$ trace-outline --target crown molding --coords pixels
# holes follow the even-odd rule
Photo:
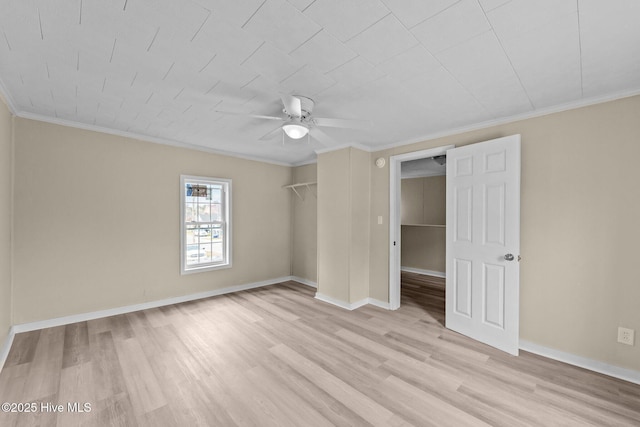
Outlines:
[[[640,89],[635,89],[602,96],[592,97],[502,118],[427,134],[417,137],[377,146],[368,146],[361,143],[347,143],[321,149],[315,150],[316,155],[351,147],[370,153],[378,152],[408,145],[461,134],[469,132],[566,111],[604,103],[639,95]],[[262,157],[235,153],[199,145],[112,129],[100,126],[87,124],[64,119],[54,118],[38,114],[18,110],[14,101],[9,94],[1,78],[0,79],[0,96],[7,105],[12,114],[18,117],[86,130],[109,134],[144,141],[236,158],[287,167],[294,167],[317,163],[317,158],[290,162],[277,161]]]
[[[316,150],[315,151],[316,154],[322,154],[347,148],[354,148],[370,153],[374,151],[371,147],[358,143],[347,143]],[[378,151],[377,148],[375,151]]]
[[[293,163],[280,162],[265,158],[229,152],[229,151],[215,149],[199,145],[145,135],[108,128],[96,125],[92,125],[59,118],[54,118],[34,113],[26,112],[17,112],[16,116],[21,118],[39,121],[68,127],[91,131],[129,138],[137,140],[199,151],[219,155],[266,163],[281,166],[291,167]]]
[[[529,119],[590,106],[609,102],[640,95],[640,89],[629,90],[602,96],[596,96],[554,106],[539,109],[529,112],[469,125],[423,135],[423,136],[400,141],[384,145],[369,148],[369,151],[373,153],[396,148],[408,145],[461,134],[469,132]]]
[[[0,78],[0,100],[1,100],[6,104],[10,111],[15,117],[17,110],[15,106],[15,103],[6,89],[6,87],[1,77]]]
[[[305,161],[297,162],[292,164],[292,167],[298,167],[313,164],[317,164],[317,158],[313,158],[315,159],[310,159]]]

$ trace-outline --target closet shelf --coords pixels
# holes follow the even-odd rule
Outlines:
[[[313,185],[317,185],[317,182],[303,182],[305,183],[300,183],[288,185],[283,186],[282,188],[290,188],[301,200],[305,200],[301,193],[300,194],[297,188],[304,187],[306,187],[308,191],[315,195],[311,189],[312,184]]]
[[[446,228],[446,225],[434,224],[400,224],[403,226],[422,227],[429,227]]]

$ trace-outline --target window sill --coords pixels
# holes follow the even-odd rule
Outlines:
[[[233,267],[230,262],[229,263],[223,264],[210,265],[206,265],[199,267],[192,267],[187,269],[181,268],[181,275],[189,275],[189,274],[205,272],[209,271],[225,269]]]

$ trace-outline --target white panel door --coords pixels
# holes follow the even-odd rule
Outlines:
[[[519,264],[520,238],[520,134],[447,150],[447,190],[446,316],[446,327],[514,355],[518,355],[519,339]]]

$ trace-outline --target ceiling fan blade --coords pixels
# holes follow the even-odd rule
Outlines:
[[[260,141],[270,140],[282,132],[283,132],[281,127],[280,126],[278,127],[259,138]]]
[[[301,117],[302,115],[301,102],[299,98],[289,95],[280,94],[280,96],[285,108],[286,112],[290,115],[296,117]]]
[[[328,147],[334,146],[338,144],[335,140],[323,131],[318,128],[312,128],[309,133],[315,139],[323,146]]]
[[[333,127],[342,128],[348,128],[365,129],[371,127],[372,122],[368,120],[349,120],[345,119],[325,118],[320,118],[314,117],[313,120],[317,126]]]
[[[220,111],[216,110],[215,112],[220,114],[229,115],[234,115],[248,117],[261,119],[276,120],[280,120],[280,121],[284,120],[283,118],[274,116],[259,115],[242,113],[233,112],[225,111]]]

